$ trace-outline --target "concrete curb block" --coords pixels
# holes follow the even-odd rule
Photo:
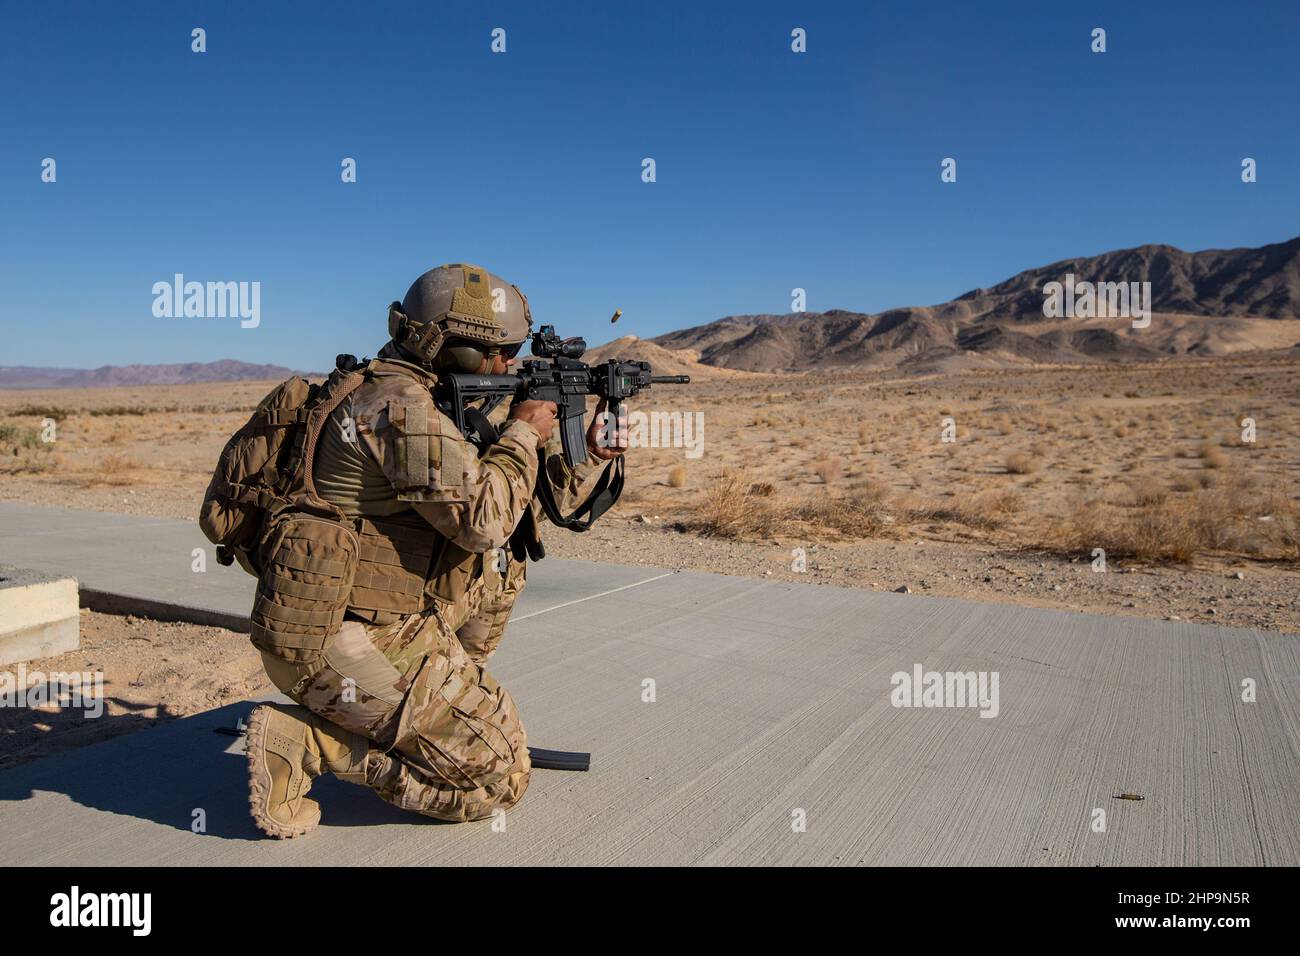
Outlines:
[[[69,575],[57,575],[33,569],[0,564],[0,666],[54,656],[77,649],[80,645],[80,626],[77,579]]]

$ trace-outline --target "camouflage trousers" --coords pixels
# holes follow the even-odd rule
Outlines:
[[[468,655],[479,665],[484,665],[500,644],[515,603],[525,586],[526,562],[516,560],[506,550],[488,556],[484,563],[482,591],[467,599],[465,606],[454,608],[451,614],[458,639]]]
[[[273,682],[292,699],[346,730],[362,735],[374,742],[366,761],[365,783],[389,803],[445,821],[477,820],[516,803],[528,788],[530,769],[525,732],[510,694],[467,652],[447,623],[448,607],[408,617],[379,627],[349,619],[329,641],[321,658],[311,665],[291,665],[264,654],[265,667]],[[493,604],[473,610],[471,632],[481,638],[475,650],[484,660],[499,641],[510,612]],[[502,600],[485,591],[485,602]]]

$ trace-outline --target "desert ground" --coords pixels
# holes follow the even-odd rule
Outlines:
[[[695,374],[691,386],[656,389],[634,410],[704,416],[702,455],[681,447],[634,447],[629,453],[627,488],[620,503],[586,535],[551,531],[546,544],[553,555],[1069,609],[1300,632],[1300,359],[1275,354],[1122,366],[988,368],[922,376],[884,370],[791,375],[715,372],[689,363],[663,370]],[[193,520],[221,446],[275,382],[0,392],[0,498],[37,504]],[[83,647],[73,654],[29,666],[51,670],[104,670],[112,720],[58,728],[35,720],[0,735],[0,767],[270,690],[246,637],[219,629],[83,613]],[[52,712],[50,722],[77,718]]]
[[[587,535],[551,532],[547,549],[557,555],[1048,606],[1300,631],[1300,415],[1300,358],[1266,354],[1145,364],[977,369],[914,376],[894,369],[777,375],[703,370],[689,386],[655,388],[634,410],[704,416],[702,455],[681,447],[632,448],[624,499]],[[0,391],[0,499],[192,520],[222,445],[274,382],[37,391]],[[1103,571],[1094,549],[1106,551]],[[670,427],[660,439],[682,436]]]
[[[0,771],[42,757],[69,750],[274,691],[245,635],[217,628],[98,613],[82,609],[80,647],[73,652],[26,662],[26,673],[99,673],[103,674],[104,715],[89,718],[83,710],[51,704],[43,707],[0,708]]]

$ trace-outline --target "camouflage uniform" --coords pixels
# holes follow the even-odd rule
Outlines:
[[[454,607],[450,615],[460,644],[476,663],[484,665],[500,644],[515,603],[526,585],[526,561],[516,559],[508,547],[492,555],[485,561],[482,589],[468,592]],[[600,468],[588,460],[571,469],[563,460],[557,431],[547,445],[549,478],[561,508],[567,512],[584,499],[600,473]],[[534,527],[541,529],[544,513],[535,495],[530,505],[534,514]],[[500,427],[506,420],[507,409],[502,405],[489,418]]]
[[[524,730],[512,698],[465,649],[452,629],[455,616],[468,635],[482,633],[474,652],[484,661],[499,638],[523,577],[522,568],[508,574],[485,601],[485,565],[507,541],[534,492],[538,432],[526,422],[511,421],[482,458],[431,401],[432,373],[400,360],[391,346],[381,352],[365,382],[342,404],[320,434],[314,473],[318,493],[359,523],[362,555],[345,622],[313,664],[291,664],[264,654],[267,673],[281,690],[314,713],[373,742],[365,761],[365,782],[390,803],[444,820],[472,820],[516,803],[527,788],[530,768]]]

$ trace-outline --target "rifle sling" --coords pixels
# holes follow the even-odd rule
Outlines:
[[[613,460],[612,466],[605,469],[591,495],[568,516],[562,515],[549,480],[544,449],[539,449],[539,464],[536,489],[548,519],[557,526],[576,532],[584,532],[620,498],[624,483],[624,464],[621,456]],[[530,508],[518,524],[510,539],[511,552],[518,561],[526,556],[537,562],[546,555],[539,536],[535,531],[533,515]],[[465,421],[481,448],[486,448],[499,438],[499,430],[481,409],[469,407],[464,410]]]
[[[558,526],[576,532],[584,532],[619,499],[624,486],[624,458],[620,456],[613,459],[603,472],[591,494],[568,516],[562,516],[548,477],[545,449],[539,449],[539,466],[536,490],[549,520]]]

